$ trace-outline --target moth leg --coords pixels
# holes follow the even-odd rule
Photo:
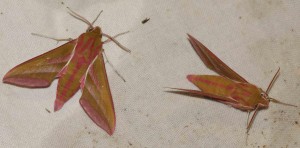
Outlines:
[[[111,38],[117,38],[119,36],[123,35],[127,33],[129,33],[129,31],[125,31],[127,32],[123,32],[116,35]],[[106,39],[108,40],[103,41],[103,44],[105,44],[113,40],[109,39]]]
[[[251,112],[249,109],[247,112],[248,113],[246,126],[248,126],[249,121],[249,117]]]
[[[102,51],[107,63],[108,63],[116,74],[125,82],[126,82],[126,81],[122,75],[117,71],[108,59],[108,57],[107,57],[105,52],[103,48],[103,51]]]
[[[257,114],[259,109],[261,106],[259,103],[256,107],[254,112],[250,120],[250,121],[247,126],[247,133],[246,131],[247,135],[253,123],[254,119]]]
[[[32,35],[45,38],[51,39],[57,41],[58,44],[60,41],[72,41],[73,39],[72,38],[60,39],[52,37],[51,37],[44,35],[33,33],[31,33]]]
[[[125,51],[130,53],[131,51],[121,44],[116,40],[112,37],[104,33],[102,33],[102,35],[108,38],[112,41],[118,46]]]
[[[246,126],[248,126],[249,122],[249,118],[251,111],[249,110],[246,112],[248,113]],[[246,135],[246,139],[245,142],[246,140],[246,145],[248,145],[248,138],[249,134],[247,129]]]

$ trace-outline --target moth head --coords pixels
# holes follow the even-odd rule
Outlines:
[[[100,27],[96,26],[97,27],[87,27],[89,28],[85,31],[88,32],[92,32],[96,34],[101,34],[102,32]]]
[[[262,99],[259,100],[259,102],[262,106],[267,107],[268,107],[270,100],[270,98],[267,93],[261,90],[261,91],[260,95]]]
[[[93,26],[89,26],[86,30],[86,32],[91,32],[95,29],[94,28]]]
[[[270,98],[266,92],[262,91],[261,94],[260,94],[263,99],[270,101]]]

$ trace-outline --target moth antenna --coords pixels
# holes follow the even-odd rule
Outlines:
[[[87,19],[86,19],[82,16],[78,14],[72,10],[68,7],[66,8],[71,12],[68,12],[70,15],[79,20],[80,20],[90,26],[89,27],[89,28],[93,28],[92,22],[91,24]]]
[[[296,107],[298,106],[294,105],[282,102],[273,98],[269,98],[269,100],[275,103],[276,103],[288,106]]]
[[[108,38],[112,41],[122,49],[125,51],[130,53],[131,51],[121,44],[116,40],[112,37],[104,33],[102,33],[102,35]]]
[[[279,68],[274,76],[271,81],[266,91],[266,94],[268,94],[275,81],[279,75],[280,67]]]
[[[91,24],[93,25],[99,17],[100,15],[103,11],[102,9],[97,16]]]
[[[111,66],[114,72],[125,82],[126,82],[126,81],[122,75],[118,72],[110,62],[108,59],[108,56],[107,58],[106,54],[104,50],[102,51],[103,53],[107,63]]]
[[[70,38],[64,39],[59,39],[51,37],[48,36],[35,33],[31,33],[32,35],[45,38],[50,39],[57,41],[58,44],[60,41],[70,41],[74,39]]]
[[[279,75],[280,67],[279,68],[271,81],[266,91],[266,94],[268,94],[272,86]],[[289,106],[298,107],[296,105],[288,104],[280,101],[273,98],[270,98],[269,96],[269,100],[275,103],[276,103]]]
[[[113,36],[112,38],[116,38],[127,33],[129,33],[129,31],[125,31],[127,32],[123,32]],[[106,39],[108,40],[103,41],[103,44],[105,44],[113,40],[109,39]]]

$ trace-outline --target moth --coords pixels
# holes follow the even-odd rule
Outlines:
[[[112,41],[116,43],[119,47],[128,52],[131,52],[114,39],[121,34],[112,37],[102,32],[100,26],[93,27],[94,22],[98,19],[102,11],[98,15],[92,23],[70,9],[69,14],[88,25],[86,32],[82,34],[76,39],[54,39],[58,41],[67,40],[68,42],[50,51],[29,60],[13,68],[4,76],[3,81],[5,83],[28,88],[42,88],[49,87],[53,80],[57,78],[58,80],[56,99],[54,105],[54,111],[60,110],[63,106],[79,89],[83,92],[79,102],[86,113],[95,123],[110,135],[112,135],[115,129],[116,120],[113,102],[111,93],[107,77],[104,58],[103,55],[104,50],[102,46],[105,43]],[[102,36],[108,37],[108,40],[101,42]]]
[[[272,86],[279,74],[279,68],[271,81],[266,91],[264,91],[260,88],[250,83],[245,79],[233,70],[223,62],[206,47],[200,42],[192,36],[188,34],[188,39],[197,54],[206,66],[217,73],[222,76],[212,75],[187,75],[187,79],[202,91],[196,90],[174,88],[170,88],[176,90],[170,91],[175,93],[200,97],[204,97],[233,107],[240,110],[248,112],[248,116],[253,110],[254,112],[250,121],[247,125],[247,134],[251,126],[257,113],[261,109],[268,108],[270,102],[278,103],[291,106],[297,107],[297,106],[281,102],[275,99],[268,96],[268,94]]]

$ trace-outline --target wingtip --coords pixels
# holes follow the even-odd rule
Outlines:
[[[3,78],[2,81],[4,84],[6,81],[8,73],[6,73]]]
[[[13,70],[11,70],[7,72],[4,76],[2,80],[3,83],[12,83],[10,77],[9,79],[10,75],[10,72]]]
[[[13,86],[13,84],[9,79],[3,78],[2,81],[2,83],[8,84],[12,84]]]
[[[193,35],[187,34],[188,36],[188,40],[194,49],[194,51],[195,49],[197,53],[197,48],[200,48],[198,47],[198,43],[199,41],[192,36]]]
[[[32,79],[17,77],[4,76],[3,80],[1,81],[4,83],[14,85],[19,87],[34,88],[44,88],[50,86],[50,83],[47,81],[45,81],[37,79]]]
[[[186,79],[187,78],[190,82],[193,82],[195,79],[195,75],[187,75]]]
[[[6,80],[5,75],[2,80],[2,83],[7,83],[7,78]]]
[[[188,40],[192,41],[191,40],[195,39],[193,36],[188,33],[187,32]]]
[[[2,83],[14,85],[17,85],[18,86],[12,79],[8,78],[5,76],[4,76],[2,80]]]
[[[115,120],[112,126],[108,124],[110,123],[107,123],[106,127],[107,125],[107,128],[102,128],[101,126],[102,129],[106,131],[109,136],[112,136],[114,133],[116,125],[116,124]],[[98,124],[98,126],[99,126],[99,125]],[[105,126],[104,125],[104,127],[105,127]]]
[[[56,99],[55,101],[54,108],[54,112],[59,111],[63,106],[64,104],[65,103],[60,100]]]
[[[169,87],[165,87],[163,88],[174,90],[178,90],[178,88]],[[167,91],[169,91],[168,89]]]
[[[113,129],[108,129],[106,130],[104,129],[110,137],[111,136],[112,136],[115,130],[115,127],[111,128]]]
[[[107,121],[107,118],[104,117],[98,114],[93,108],[90,104],[89,102],[84,99],[80,99],[80,104],[89,117],[91,118],[94,123],[102,129],[109,135],[111,136],[114,132],[115,131],[116,123],[115,114],[112,115],[114,116],[111,122]]]
[[[187,37],[188,35],[187,39],[191,42],[191,35],[187,33]]]

